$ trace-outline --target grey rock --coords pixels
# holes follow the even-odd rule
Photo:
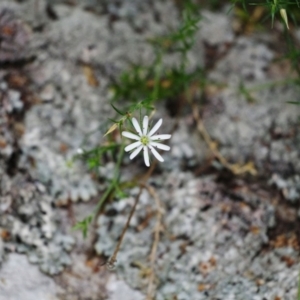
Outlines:
[[[178,173],[169,175],[162,181],[172,187],[172,192],[166,192],[166,186],[156,187],[167,213],[164,216],[164,230],[158,249],[156,264],[160,284],[157,290],[157,299],[164,299],[175,295],[181,299],[206,299],[207,295],[212,298],[225,297],[229,299],[252,299],[256,295],[260,300],[272,294],[272,288],[267,285],[271,280],[278,281],[277,276],[288,276],[290,270],[282,261],[282,257],[296,255],[295,249],[282,250],[277,253],[273,252],[257,256],[257,252],[268,240],[266,233],[269,227],[274,225],[274,211],[273,206],[260,201],[256,196],[249,197],[241,196],[253,207],[235,213],[229,219],[227,214],[221,211],[219,205],[228,205],[233,208],[235,203],[228,199],[224,202],[224,197],[217,194],[218,187],[214,183],[212,178],[200,179],[195,178],[190,174]],[[144,192],[125,237],[117,258],[116,269],[118,275],[134,288],[144,288],[145,280],[139,276],[139,270],[133,267],[138,262],[145,261],[152,244],[152,234],[155,218],[149,220],[149,224],[140,232],[135,229],[145,217],[146,208],[151,204],[151,198]],[[99,253],[109,256],[111,255],[127,218],[130,208],[133,204],[133,198],[122,199],[122,205],[114,203],[107,207],[107,211],[116,208],[117,215],[101,215],[98,220],[98,230],[99,238],[95,248]],[[210,287],[205,294],[198,291],[196,286],[200,281]],[[289,293],[288,283],[284,283],[277,291],[283,293]],[[259,277],[265,280],[264,288],[259,289],[255,280]],[[259,226],[260,234],[255,234],[250,231],[250,226]],[[202,213],[200,209],[209,203],[213,205]],[[291,267],[296,270],[299,265],[295,264]],[[169,236],[178,238],[171,241]],[[247,271],[253,275],[247,276]],[[235,274],[244,274],[239,277]],[[295,295],[294,291],[289,295]]]
[[[5,192],[13,192],[14,201],[13,204],[16,208],[16,211],[10,215],[6,212],[8,208],[1,213],[0,225],[10,233],[11,244],[18,252],[27,254],[30,261],[34,263],[38,263],[41,269],[45,272],[53,275],[62,271],[65,266],[71,263],[68,253],[71,249],[75,242],[72,237],[63,235],[59,232],[57,232],[58,224],[54,210],[52,206],[54,199],[47,193],[41,193],[41,182],[37,186],[33,183],[27,182],[20,175],[14,178],[9,190]],[[2,195],[0,195],[0,201],[5,194],[2,190]],[[11,209],[12,202],[11,201],[9,209]]]
[[[31,47],[31,29],[15,12],[16,10],[14,5],[10,5],[7,1],[3,3],[0,3],[0,23],[1,33],[0,56],[0,62],[14,62],[28,59],[32,56]]]
[[[120,280],[114,275],[111,275],[107,284],[108,299],[111,300],[117,300],[121,299],[128,300],[140,300],[144,299],[144,295],[138,291],[131,289],[124,281]]]
[[[222,13],[214,13],[206,10],[201,13],[202,17],[201,26],[198,34],[196,39],[201,39],[210,45],[215,46],[221,46],[227,43],[232,43],[234,39],[234,35],[231,26],[231,21],[228,14],[226,16]]]
[[[58,300],[56,295],[59,289],[52,279],[45,275],[40,272],[37,267],[29,263],[25,256],[18,254],[10,254],[7,261],[5,262],[0,270],[0,300],[30,300],[34,299],[47,300]]]
[[[290,177],[286,179],[281,176],[278,174],[273,174],[272,178],[270,179],[269,184],[274,185],[280,190],[282,191],[282,193],[286,200],[293,202],[300,201],[300,179],[299,175],[290,176]]]

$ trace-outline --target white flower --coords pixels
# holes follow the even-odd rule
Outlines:
[[[137,141],[124,148],[126,152],[136,149],[130,154],[130,160],[137,156],[139,152],[143,149],[144,159],[146,166],[150,167],[148,148],[159,161],[163,162],[164,160],[161,155],[157,152],[156,148],[167,151],[171,149],[169,146],[159,143],[159,141],[164,140],[170,139],[171,135],[169,134],[153,135],[160,127],[162,123],[162,119],[161,118],[148,133],[148,126],[149,120],[147,115],[143,119],[143,131],[138,122],[135,118],[132,118],[132,122],[134,127],[138,134],[134,134],[130,132],[124,131],[123,130],[122,135],[130,139],[136,140]]]
[[[76,152],[78,155],[82,155],[84,152],[82,148],[78,148],[77,147]]]

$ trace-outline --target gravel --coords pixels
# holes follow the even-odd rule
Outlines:
[[[11,254],[8,260],[0,270],[0,300],[14,300],[18,299],[27,300],[33,299],[48,300],[58,300],[56,293],[60,290],[59,288],[52,279],[45,275],[40,273],[37,267],[32,266],[23,255],[17,254]]]
[[[299,266],[297,262],[297,248],[283,247],[275,251],[261,251],[269,243],[268,230],[274,226],[274,210],[272,205],[253,194],[239,194],[240,201],[223,193],[222,187],[216,184],[214,178],[196,178],[190,173],[175,173],[160,176],[155,179],[163,184],[156,188],[164,207],[163,232],[159,243],[155,270],[158,280],[157,299],[168,299],[176,295],[178,299],[236,299],[261,299],[284,295],[288,299],[294,299],[297,291],[297,277]],[[153,241],[152,236],[155,220],[155,215],[148,220],[150,214],[155,212],[154,202],[145,191],[141,197],[140,201],[117,258],[116,273],[134,288],[144,290],[147,280],[143,275],[148,266],[147,260]],[[99,239],[96,245],[97,252],[109,257],[113,251],[135,198],[131,197],[107,206],[107,212],[114,211],[115,215],[105,214],[98,218],[98,228]],[[294,260],[292,266],[287,265],[284,260],[287,256]],[[290,278],[283,282],[278,278]],[[280,285],[275,284],[280,281]]]

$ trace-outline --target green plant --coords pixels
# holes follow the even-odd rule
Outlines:
[[[114,94],[111,103],[116,115],[105,135],[107,141],[97,148],[86,151],[76,157],[85,161],[90,169],[96,169],[101,164],[104,155],[110,153],[111,157],[118,159],[115,167],[113,177],[107,184],[106,188],[93,212],[84,219],[76,224],[74,228],[81,230],[84,236],[86,236],[90,225],[95,221],[98,214],[109,199],[120,199],[125,196],[124,189],[139,186],[141,192],[145,185],[145,181],[134,178],[128,182],[120,182],[121,169],[125,146],[118,136],[123,129],[132,127],[132,117],[139,116],[140,123],[143,116],[154,112],[156,102],[168,99],[175,100],[180,94],[184,94],[187,101],[191,104],[189,90],[191,84],[196,80],[202,87],[207,83],[205,77],[205,70],[199,66],[193,73],[187,73],[188,55],[194,44],[200,18],[197,9],[191,2],[187,2],[182,17],[182,22],[177,31],[166,36],[153,39],[148,41],[153,47],[155,54],[154,62],[148,66],[143,66],[132,62],[132,67],[124,73],[112,84],[111,88]],[[246,13],[252,5],[262,5],[267,8],[273,24],[276,16],[281,14],[284,23],[288,28],[288,17],[282,11],[286,12],[291,5],[299,5],[298,1],[263,1],[254,3],[243,0],[231,0],[232,5],[241,5]],[[259,86],[249,90],[241,83],[240,92],[246,96],[247,101],[252,102],[256,99],[250,94],[253,91],[275,85],[291,83],[299,85],[299,79],[289,79],[282,82],[274,82],[268,86]],[[286,56],[291,62],[294,69],[300,78],[299,60],[300,52],[292,41],[288,41],[289,51]],[[179,65],[166,70],[162,69],[163,56],[170,52],[175,52],[179,54]],[[131,211],[115,251],[108,263],[109,268],[113,266],[123,238],[139,198],[138,195]],[[207,138],[216,157],[235,174],[240,174],[245,171],[230,165],[219,156],[211,139]],[[197,116],[198,126],[208,136],[207,132],[203,130],[203,125]],[[300,300],[300,282],[299,284],[298,300]],[[152,167],[146,177],[154,171]],[[198,112],[198,106],[193,110]],[[254,167],[245,165],[250,169]]]
[[[299,0],[263,0],[255,2],[256,1],[238,0],[231,0],[232,6],[232,7],[236,5],[241,5],[245,11],[248,11],[249,7],[252,6],[262,6],[266,8],[268,12],[268,17],[272,18],[271,19],[272,27],[273,27],[275,17],[280,15],[287,28],[288,26],[289,28],[288,21],[288,14],[292,14],[291,15],[292,18],[295,22],[297,18],[297,15],[293,13],[293,6],[300,8],[300,4]]]
[[[133,179],[132,182],[120,182],[121,167],[124,151],[124,144],[114,137],[114,132],[121,132],[124,128],[128,128],[132,126],[132,118],[138,114],[140,121],[144,115],[151,115],[155,110],[155,101],[175,98],[181,93],[186,92],[188,86],[200,76],[203,76],[203,70],[199,67],[194,73],[187,73],[187,56],[195,41],[194,37],[197,30],[200,19],[198,9],[191,1],[186,1],[182,16],[182,22],[176,31],[166,36],[156,38],[148,41],[153,47],[155,54],[154,63],[148,66],[143,66],[132,62],[132,68],[122,74],[119,79],[114,82],[111,87],[113,94],[111,105],[116,114],[115,118],[109,121],[113,123],[108,129],[105,135],[107,142],[94,149],[88,150],[84,150],[74,158],[85,160],[90,170],[97,170],[98,166],[102,163],[103,156],[108,154],[112,157],[117,157],[117,162],[112,180],[108,182],[107,187],[94,210],[94,211],[83,220],[77,223],[73,228],[81,230],[85,237],[87,234],[89,225],[93,222],[107,200],[116,197],[120,198],[124,197],[123,187],[137,186],[139,182]],[[162,57],[170,52],[174,52],[179,53],[179,65],[166,70],[163,69],[162,62]]]

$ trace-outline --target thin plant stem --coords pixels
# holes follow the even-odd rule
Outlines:
[[[135,211],[137,205],[139,201],[143,188],[144,187],[140,187],[140,189],[138,195],[136,196],[134,204],[131,210],[126,223],[124,227],[118,242],[113,253],[111,257],[107,262],[106,265],[108,269],[113,269],[117,260],[116,258],[121,246],[123,239],[128,228],[132,217]]]
[[[153,101],[157,100],[159,93],[159,88],[161,76],[162,67],[161,66],[162,58],[162,54],[160,50],[156,50],[158,51],[156,60],[155,65],[155,74],[154,83],[154,87],[152,95],[152,99]]]
[[[120,148],[118,156],[117,163],[114,170],[114,176],[109,186],[106,190],[105,192],[100,199],[94,211],[94,215],[96,216],[98,214],[102,207],[105,201],[109,195],[114,189],[117,185],[119,181],[120,177],[120,166],[123,158],[124,152],[124,145],[122,144]]]
[[[155,265],[155,261],[157,256],[157,250],[159,242],[160,236],[160,232],[162,227],[161,222],[162,224],[162,215],[163,215],[161,202],[155,190],[152,186],[147,185],[145,186],[149,193],[154,199],[156,204],[157,210],[157,218],[154,230],[154,239],[150,255],[150,265],[151,269],[149,279],[148,287],[147,292],[147,296],[146,300],[150,300],[154,299],[154,289],[155,273],[154,269]]]
[[[145,183],[151,175],[153,172],[157,163],[157,161],[155,161],[151,166],[147,173],[142,177],[140,184],[140,189],[138,194],[135,199],[135,202],[128,217],[127,221],[124,227],[119,240],[111,257],[107,262],[106,265],[109,270],[114,269],[115,263],[117,260],[117,255],[120,249],[123,239],[128,228],[132,217],[134,212],[135,212],[136,206],[140,198],[142,192],[145,187]]]
[[[263,90],[265,89],[274,87],[282,85],[291,84],[297,84],[299,83],[299,79],[288,78],[290,79],[286,79],[272,82],[268,83],[261,84],[255,85],[256,86],[246,88],[247,92],[253,92]]]

